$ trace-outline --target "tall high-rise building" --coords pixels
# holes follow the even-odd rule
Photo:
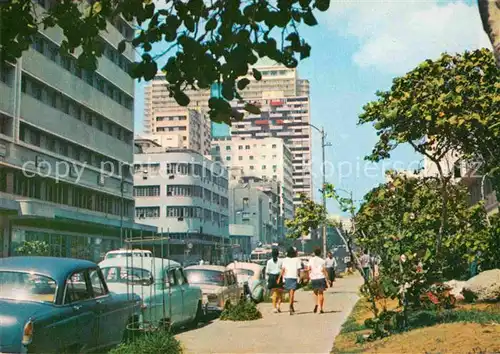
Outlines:
[[[128,44],[122,55],[116,48],[123,38],[133,38],[134,27],[118,17],[100,35],[105,50],[95,73],[80,69],[75,56],[59,56],[59,47],[64,37],[60,27],[42,29],[33,37],[33,44],[14,65],[2,64],[0,79],[0,256],[16,255],[17,249],[24,241],[45,241],[49,247],[52,256],[86,258],[99,261],[106,251],[122,246],[125,233],[129,235],[140,228],[134,221],[133,179],[129,167],[133,164],[134,81],[126,71],[135,58],[134,48]],[[52,1],[35,1],[36,12],[41,15]],[[155,227],[148,227],[151,232],[156,231]]]
[[[226,138],[227,139],[214,139],[212,143],[212,157],[214,161],[220,162],[226,166],[231,167],[231,174],[230,179],[238,180],[242,177],[256,177],[265,181],[273,181],[278,182],[281,188],[281,214],[284,218],[288,219],[293,217],[293,178],[292,155],[289,149],[280,138],[248,139],[243,140]]]
[[[233,139],[275,137],[282,138],[293,154],[294,176],[294,201],[298,202],[297,194],[302,192],[312,197],[311,158],[311,144],[309,82],[299,78],[297,70],[262,60],[255,67],[262,73],[262,79],[256,82],[250,70],[247,77],[251,83],[241,93],[244,100],[254,102],[261,107],[262,115],[245,114],[244,121],[232,123],[231,132]],[[174,99],[169,96],[165,83],[165,74],[159,72],[157,76],[147,88],[146,86],[144,125],[145,133],[153,130],[156,111],[179,107]],[[191,101],[189,108],[208,110],[208,101],[211,96],[217,96],[217,87],[215,86],[210,89],[204,90],[187,90],[186,94],[190,97]],[[243,109],[243,104],[233,101],[232,104],[237,107]]]
[[[169,137],[180,142],[175,145],[197,151],[204,155],[209,155],[211,146],[211,126],[209,121],[200,110],[190,109],[183,107],[176,107],[178,108],[161,109],[153,111],[153,118],[151,122],[151,130],[153,135],[161,137]]]

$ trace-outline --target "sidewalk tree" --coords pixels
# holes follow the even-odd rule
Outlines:
[[[436,165],[441,183],[442,206],[439,232],[436,239],[436,250],[439,251],[448,220],[447,210],[448,204],[448,186],[454,166],[448,166],[448,172],[443,168],[451,155],[461,154],[465,158],[479,158],[483,160],[488,169],[498,165],[499,158],[500,134],[499,118],[500,110],[500,89],[499,70],[495,65],[492,53],[487,48],[455,55],[444,54],[435,61],[427,60],[402,77],[395,78],[389,91],[377,92],[378,99],[365,105],[364,111],[360,116],[359,124],[373,123],[379,139],[367,160],[379,161],[390,157],[391,152],[401,144],[410,144],[415,151],[425,156]]]
[[[490,245],[484,210],[480,204],[471,207],[468,203],[468,194],[464,187],[454,184],[448,184],[448,222],[443,238],[442,248],[438,257],[435,240],[440,228],[440,212],[443,202],[440,183],[436,178],[421,178],[411,177],[393,171],[389,172],[390,181],[380,185],[367,193],[355,218],[357,227],[364,232],[357,237],[357,243],[381,256],[381,266],[391,277],[399,272],[398,258],[404,254],[411,263],[417,264],[420,260],[427,270],[426,281],[430,282],[460,278],[466,275],[471,259],[477,251],[485,252]]]
[[[311,231],[316,229],[321,226],[326,219],[326,212],[324,207],[307,197],[307,195],[301,193],[299,194],[300,200],[300,205],[295,210],[295,214],[294,218],[285,220],[285,225],[288,230],[287,237],[293,239],[298,239],[308,235]]]
[[[110,21],[121,17],[138,25],[135,37],[115,44],[122,53],[128,44],[140,51],[141,59],[131,66],[130,75],[136,79],[153,80],[159,68],[157,61],[163,56],[169,56],[166,64],[161,68],[166,74],[167,88],[180,106],[187,106],[191,100],[183,91],[188,88],[207,89],[215,82],[221,85],[223,97],[209,99],[210,119],[230,123],[232,119],[243,119],[242,114],[232,110],[228,102],[235,98],[242,99],[239,93],[251,82],[245,77],[249,71],[249,66],[255,64],[259,58],[267,57],[290,68],[296,67],[299,61],[310,56],[311,47],[301,36],[298,29],[302,23],[306,26],[318,25],[314,14],[329,9],[330,0],[257,1],[249,2],[241,0],[216,0],[208,2],[201,0],[167,0],[160,6],[154,0],[92,0],[87,2],[70,0],[47,1],[48,6],[45,10],[33,0],[11,0],[0,7],[0,57],[2,61],[14,62],[30,47],[37,30],[59,26],[64,33],[59,53],[66,56],[78,53],[78,65],[92,71],[97,69],[97,59],[103,55],[104,45],[98,34],[106,30]],[[167,49],[157,55],[153,45],[166,45]],[[248,102],[246,110],[252,113],[259,113],[259,109]],[[253,68],[253,75],[256,80],[261,80],[261,73]]]

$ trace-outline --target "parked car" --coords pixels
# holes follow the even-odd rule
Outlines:
[[[118,258],[129,257],[133,256],[134,257],[140,257],[151,258],[152,256],[152,252],[148,250],[135,249],[131,250],[124,249],[120,249],[118,250],[114,250],[107,252],[104,258],[105,259]]]
[[[18,353],[37,352],[48,353],[63,352],[78,353],[92,351],[110,347],[121,342],[127,334],[127,326],[138,323],[140,315],[140,297],[111,293],[97,264],[89,261],[67,258],[43,257],[13,257],[0,259],[0,353]]]
[[[249,297],[255,302],[259,302],[263,301],[265,293],[267,288],[266,284],[266,280],[264,274],[264,267],[254,263],[246,262],[233,262],[227,266],[227,269],[232,270],[236,275],[239,286],[245,290],[245,295]]]
[[[198,265],[185,268],[185,273],[190,284],[198,285],[201,289],[203,294],[203,305],[206,313],[220,313],[223,309],[227,301],[229,301],[234,304],[238,302],[243,293],[243,289],[238,286],[237,280],[233,271],[227,269],[223,266],[209,265]]]
[[[203,316],[202,301],[202,292],[200,288],[190,285],[180,264],[172,260],[153,257],[152,258],[126,257],[103,260],[99,265],[110,288],[113,292],[122,294],[135,293],[141,297],[143,305],[142,318],[145,324],[160,325],[168,325],[174,327],[178,327],[186,325],[196,326]]]

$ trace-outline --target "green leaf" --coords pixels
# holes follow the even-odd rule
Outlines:
[[[314,5],[318,10],[323,12],[328,10],[330,6],[330,0],[316,0]]]
[[[237,85],[239,90],[244,90],[248,85],[249,83],[250,85],[250,80],[248,78],[244,78],[240,80],[239,81]]]
[[[123,40],[119,42],[118,46],[117,50],[118,48],[119,53],[123,53],[125,51],[126,47],[126,40]]]
[[[102,5],[100,1],[96,1],[96,3],[95,1],[92,7],[92,12],[95,14],[99,14],[102,10]]]
[[[314,26],[318,24],[318,23],[313,13],[310,10],[303,14],[303,19],[305,24],[309,26]]]
[[[214,16],[207,21],[207,22],[205,26],[205,30],[208,32],[214,30],[217,26],[217,21]]]
[[[254,76],[255,80],[260,81],[262,79],[262,75],[260,71],[254,68],[252,70],[253,78]]]
[[[189,97],[183,92],[182,91],[178,91],[174,93],[174,98],[179,105],[184,107],[189,105],[190,101]]]
[[[254,105],[255,104],[246,103],[244,107],[244,110],[252,114],[261,114],[261,112],[260,108]]]

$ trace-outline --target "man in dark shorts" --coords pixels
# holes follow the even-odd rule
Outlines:
[[[331,282],[328,275],[325,265],[325,259],[320,258],[321,252],[320,248],[316,248],[314,251],[314,256],[309,261],[309,274],[311,281],[311,285],[313,290],[315,302],[314,313],[318,312],[318,306],[320,314],[324,313],[323,309],[324,303],[324,291],[326,290],[327,286],[331,286]]]

